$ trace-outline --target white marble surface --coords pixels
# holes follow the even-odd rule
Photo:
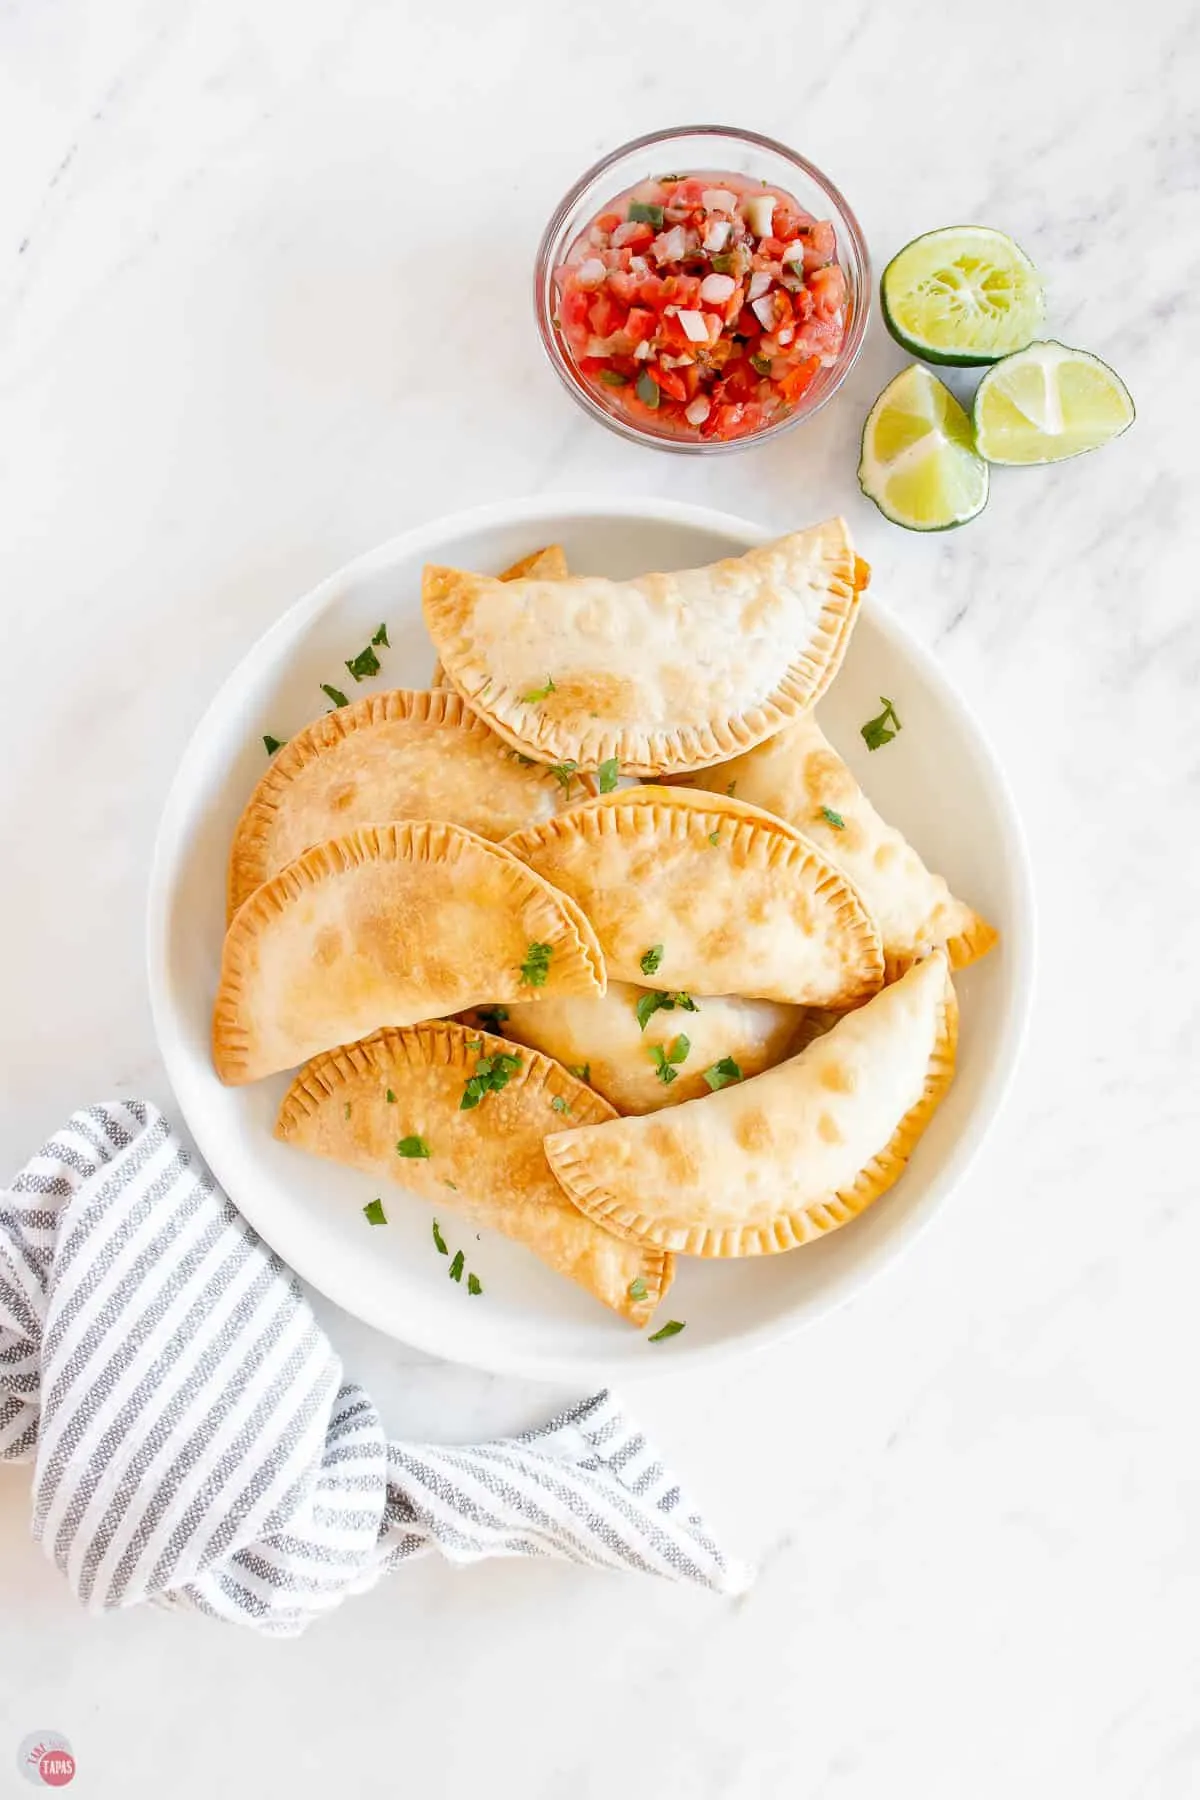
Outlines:
[[[787,0],[626,9],[281,0],[245,9],[175,0],[7,0],[0,8],[0,665],[3,976],[0,1168],[9,1173],[74,1104],[119,1091],[168,1100],[151,1033],[142,969],[142,897],[156,819],[177,758],[211,691],[254,636],[315,579],[402,526],[474,502],[542,491],[647,492],[712,502],[784,526],[845,509],[888,599],[936,650],[981,714],[1009,769],[1031,838],[1042,913],[1042,964],[1032,1039],[1012,1100],[981,1166],[914,1258],[855,1305],[772,1358],[713,1377],[663,1379],[634,1402],[761,1579],[737,1604],[545,1567],[414,1568],[290,1646],[150,1613],[86,1621],[27,1537],[27,1472],[0,1470],[0,1793],[22,1791],[13,1756],[26,1731],[56,1727],[75,1743],[81,1795],[405,1793],[592,1797],[632,1788],[669,1800],[1179,1797],[1199,1792],[1200,1476],[1195,1406],[1197,1041],[1200,1036],[1200,631],[1195,463],[1200,37],[1184,0],[969,8],[848,0],[824,24]],[[574,410],[540,360],[527,296],[531,253],[544,216],[584,162],[632,132],[707,115],[749,123],[796,144],[833,174],[857,206],[878,264],[916,231],[965,217],[1011,229],[1049,276],[1053,330],[1118,364],[1140,406],[1136,429],[1105,454],[1051,471],[999,474],[987,514],[965,531],[924,541],[893,530],[856,494],[854,453],[865,404],[903,360],[877,323],[850,385],[819,421],[775,446],[707,467],[624,446]],[[335,1338],[397,1427],[459,1437],[536,1417],[554,1398],[430,1364],[330,1313]]]

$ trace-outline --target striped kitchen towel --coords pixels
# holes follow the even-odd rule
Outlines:
[[[748,1572],[727,1560],[679,1486],[606,1392],[585,1400],[537,1432],[467,1448],[388,1442],[369,1395],[348,1381],[294,1274],[260,1240],[154,1106],[133,1100],[78,1111],[0,1196],[0,1460],[33,1460],[33,1531],[85,1606],[95,1612],[151,1599],[290,1636],[398,1563],[433,1549],[459,1564],[497,1555],[551,1557],[601,1568],[660,1575],[732,1594],[748,1585]]]

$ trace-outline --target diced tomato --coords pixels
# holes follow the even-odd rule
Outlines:
[[[564,292],[560,301],[559,315],[563,332],[577,345],[585,344],[590,334],[587,320],[588,310],[592,302],[591,293],[577,287],[572,287]]]
[[[782,399],[789,404],[794,404],[811,384],[820,366],[819,358],[812,357],[803,362],[790,368],[778,384],[778,390]]]
[[[622,313],[609,294],[602,291],[596,297],[589,308],[587,316],[592,332],[598,337],[608,337],[620,328],[622,321]]]
[[[802,323],[810,318],[814,310],[813,296],[808,287],[804,286],[798,289],[792,296],[792,308],[795,319]]]
[[[750,307],[746,306],[740,312],[734,324],[734,331],[739,337],[754,338],[760,335],[762,330],[761,323]]]
[[[684,309],[694,309],[698,307],[702,277],[677,272],[667,277],[667,284],[670,289],[670,302]]]
[[[623,327],[625,335],[635,344],[652,338],[658,327],[658,322],[654,312],[646,308],[634,306],[626,316]]]
[[[656,365],[650,368],[650,372],[660,389],[674,399],[685,402],[687,398],[687,388],[681,373],[676,370],[668,370]]]
[[[671,300],[671,292],[665,279],[657,275],[648,275],[643,277],[638,286],[638,297],[642,305],[653,309],[660,313]]]
[[[624,306],[631,306],[636,300],[639,286],[638,279],[626,270],[618,268],[611,271],[606,280],[606,289],[615,301]]]
[[[834,263],[814,271],[808,285],[812,294],[815,310],[818,316],[826,318],[838,311],[844,303],[846,294],[846,284],[842,270]]]
[[[818,221],[808,231],[804,257],[804,270],[807,274],[831,262],[836,252],[836,238],[832,224],[827,221]]]
[[[616,230],[623,222],[622,215],[617,211],[604,212],[596,219],[595,224],[599,230],[610,233]]]
[[[633,251],[641,250],[651,243],[655,235],[654,229],[647,223],[640,221],[626,221],[613,234],[613,243],[618,247],[627,247]]]
[[[759,241],[758,249],[759,255],[763,260],[778,263],[781,259],[784,247],[784,241],[770,234]]]

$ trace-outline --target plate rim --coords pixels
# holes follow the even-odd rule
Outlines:
[[[544,1383],[611,1379],[613,1368],[594,1356],[500,1354],[483,1363],[409,1330],[399,1337],[392,1322],[359,1305],[335,1272],[305,1267],[286,1229],[267,1238],[226,1178],[222,1149],[203,1142],[182,1089],[184,1048],[167,999],[170,875],[187,839],[181,829],[187,793],[206,760],[203,751],[210,721],[226,710],[226,698],[247,669],[322,613],[347,586],[388,564],[447,538],[560,513],[592,518],[611,516],[692,527],[729,536],[749,548],[781,534],[739,515],[691,502],[635,496],[551,493],[475,506],[409,527],[347,561],[293,601],[247,648],[220,683],[189,735],[159,814],[146,889],[146,973],[153,1031],[172,1094],[190,1136],[222,1188],[258,1235],[306,1282],[345,1311],[392,1339],[441,1360]],[[623,1364],[619,1377],[623,1384],[745,1358],[787,1342],[858,1297],[909,1254],[967,1178],[1006,1106],[1029,1027],[1037,964],[1037,909],[1026,835],[1008,778],[977,715],[931,651],[882,601],[869,599],[873,621],[931,683],[977,749],[1004,824],[1015,915],[1005,948],[1014,960],[999,1040],[992,1060],[990,1109],[955,1142],[930,1184],[930,1202],[898,1241],[880,1246],[799,1313],[773,1318],[714,1344],[677,1345],[672,1355],[643,1369]]]

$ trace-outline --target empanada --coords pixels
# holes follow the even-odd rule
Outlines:
[[[545,1140],[549,1163],[571,1199],[595,1221],[644,1243],[707,1257],[748,1256],[788,1250],[849,1221],[896,1182],[953,1076],[957,1031],[957,1007],[945,956],[939,951],[840,1021],[797,1056],[750,1080],[734,1083],[668,1112],[555,1133]]]
[[[539,1004],[513,1005],[497,1028],[505,1037],[539,1049],[572,1069],[623,1113],[647,1113],[710,1092],[702,1071],[726,1057],[733,1057],[746,1075],[756,1074],[787,1056],[807,1017],[805,1009],[773,1001],[724,996],[686,997],[691,1006],[651,1007],[655,998],[646,988],[612,980],[603,997],[555,997]],[[639,1022],[638,1003],[646,1020],[644,1030]]]
[[[567,1118],[594,1124],[615,1116],[606,1102],[548,1058],[532,1050],[516,1050],[517,1068],[493,1059],[514,1054],[513,1045],[452,1023],[426,1023],[402,1030],[388,1029],[313,1059],[296,1076],[280,1108],[274,1135],[303,1149],[399,1183],[448,1211],[466,1209],[474,1219],[526,1245],[556,1272],[569,1276],[632,1324],[645,1325],[672,1281],[673,1258],[655,1247],[632,1244],[609,1233],[574,1207],[552,1176],[541,1144],[547,1131]],[[483,1057],[485,1088],[474,1105],[464,1109],[462,1101]]]
[[[384,1024],[409,1024],[489,1000],[507,1001],[557,993],[604,993],[604,964],[593,930],[577,906],[505,850],[453,825],[428,821],[366,827],[310,849],[253,893],[236,914],[225,939],[213,1027],[214,1062],[223,1081],[238,1085],[295,1065],[320,1051],[364,1036]]]
[[[503,572],[497,579],[505,582],[527,578],[536,578],[544,580],[560,580],[566,577],[569,571],[565,553],[561,545],[552,545],[537,551],[519,560]],[[437,659],[430,681],[431,689],[449,688],[450,684],[441,663]]]
[[[285,744],[259,782],[238,823],[228,865],[227,900],[230,919],[250,893],[311,846],[361,826],[405,819],[445,819],[495,841],[552,815],[573,791],[569,772],[562,780],[508,748],[451,691],[397,690],[373,694],[323,715]]]
[[[877,932],[852,886],[813,845],[786,823],[740,801],[675,787],[633,787],[569,808],[543,824],[506,840],[506,846],[579,903],[597,931],[611,978],[649,984],[643,959],[658,945],[652,982],[656,988],[719,995],[731,994],[822,1006],[847,1006],[877,990],[883,978],[883,960]]]
[[[881,818],[862,791],[848,767],[825,738],[811,712],[739,758],[684,778],[688,787],[728,793],[783,818],[808,837],[852,880],[880,930],[889,980],[936,947],[946,947],[952,969],[963,968],[986,953],[996,941],[995,929],[951,892],[944,878],[930,871],[904,837]]]
[[[624,773],[649,774],[704,766],[750,748],[814,702],[832,678],[843,656],[867,566],[856,559],[844,520],[836,519],[707,567],[620,582],[594,577],[509,582],[432,565],[424,571],[423,600],[426,621],[450,680],[477,713],[515,748],[547,764],[571,760],[588,772],[614,759]]]

